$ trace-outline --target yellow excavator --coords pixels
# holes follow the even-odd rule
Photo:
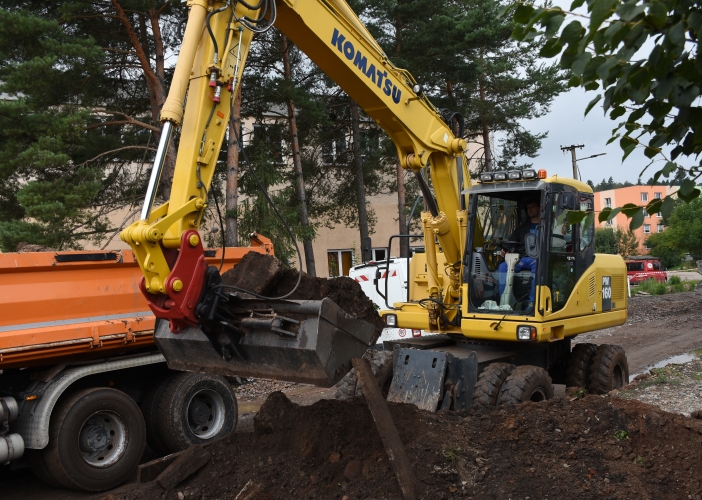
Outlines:
[[[133,248],[144,276],[141,288],[160,323],[155,338],[171,368],[302,382],[325,386],[333,385],[351,369],[351,359],[359,356],[377,340],[371,325],[349,316],[330,300],[311,302],[245,295],[224,287],[216,267],[206,265],[199,227],[204,213],[216,163],[253,36],[275,26],[348,94],[393,139],[401,166],[415,175],[428,209],[421,215],[425,251],[411,258],[406,302],[390,304],[381,313],[387,326],[421,330],[437,334],[387,343],[384,348],[393,352],[394,374],[388,398],[432,410],[439,408],[466,409],[474,402],[485,404],[546,399],[553,395],[553,382],[582,386],[599,393],[628,383],[628,365],[621,347],[580,344],[571,349],[571,338],[582,333],[625,323],[627,302],[626,266],[619,256],[594,254],[594,224],[570,223],[569,212],[593,212],[593,192],[585,183],[532,170],[482,173],[478,182],[471,182],[465,157],[466,144],[459,115],[443,112],[434,107],[412,75],[394,65],[344,0],[260,0],[250,3],[240,0],[188,0],[190,13],[168,97],[161,113],[163,128],[140,220],[121,232],[121,238]],[[177,126],[181,132],[170,200],[156,208],[153,204],[168,145]]]

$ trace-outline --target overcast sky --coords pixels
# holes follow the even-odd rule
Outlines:
[[[543,117],[526,122],[524,126],[534,133],[548,131],[548,137],[543,140],[540,156],[533,161],[535,169],[545,168],[549,175],[554,174],[572,177],[572,169],[570,152],[562,152],[560,147],[575,144],[584,144],[584,148],[576,150],[578,159],[602,153],[607,155],[582,161],[578,164],[583,182],[589,179],[596,183],[611,176],[618,182],[629,181],[635,183],[639,177],[641,171],[650,161],[638,149],[622,163],[622,151],[617,141],[606,145],[612,131],[623,117],[615,121],[603,115],[602,107],[598,105],[585,118],[584,111],[588,103],[597,95],[596,91],[587,92],[583,89],[577,88],[560,95],[553,102],[550,113]],[[644,183],[652,176],[654,163],[642,177]]]

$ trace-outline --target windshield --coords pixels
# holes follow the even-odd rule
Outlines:
[[[476,218],[469,280],[470,306],[472,310],[485,313],[492,312],[517,313],[521,315],[533,315],[534,283],[537,261],[525,255],[524,237],[531,232],[538,235],[540,224],[531,220],[539,220],[540,208],[539,193],[527,193],[482,194],[475,195]]]

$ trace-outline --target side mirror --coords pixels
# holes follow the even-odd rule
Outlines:
[[[539,257],[540,250],[539,245],[539,241],[535,233],[527,233],[524,239],[525,249],[527,256],[535,259]]]

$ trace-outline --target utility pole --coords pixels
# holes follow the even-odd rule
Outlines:
[[[584,144],[579,145],[561,146],[562,151],[571,151],[572,160],[573,178],[579,180],[580,176],[578,174],[577,162],[576,153],[576,149],[580,149],[584,148]]]

